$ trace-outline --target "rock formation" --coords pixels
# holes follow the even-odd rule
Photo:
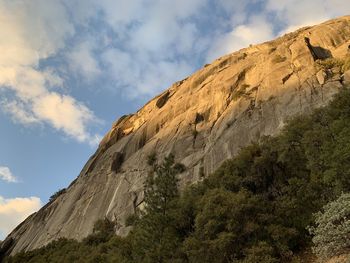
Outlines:
[[[233,157],[241,148],[265,135],[274,135],[281,129],[287,119],[296,114],[311,112],[315,108],[325,105],[333,95],[350,83],[350,72],[342,72],[341,66],[336,65],[329,67],[322,62],[347,56],[350,42],[350,16],[346,16],[312,27],[307,27],[285,35],[273,41],[249,47],[217,59],[189,77],[174,84],[162,94],[150,101],[136,113],[120,118],[102,140],[95,154],[90,158],[78,177],[61,195],[30,216],[7,237],[7,253],[15,253],[22,250],[27,251],[44,245],[60,237],[74,238],[79,240],[91,233],[95,221],[105,217],[118,221],[120,235],[127,233],[128,229],[122,226],[127,215],[132,214],[143,201],[143,183],[148,171],[147,157],[154,152],[161,158],[171,152],[175,154],[177,160],[188,168],[180,177],[182,187],[200,180],[213,171],[226,159]]]

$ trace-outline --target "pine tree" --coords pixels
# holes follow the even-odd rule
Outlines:
[[[175,212],[177,205],[177,199],[179,195],[178,190],[178,180],[177,175],[184,171],[184,166],[175,162],[173,155],[168,155],[161,164],[157,164],[154,158],[152,166],[152,170],[145,183],[144,197],[145,209],[141,213],[141,218],[137,222],[134,229],[134,242],[135,260],[139,262],[156,262],[160,263],[169,261],[178,246],[179,241],[175,221]]]

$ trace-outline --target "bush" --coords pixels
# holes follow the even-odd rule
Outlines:
[[[317,62],[320,67],[326,70],[329,70],[338,67],[342,73],[350,69],[350,58],[348,55],[345,59],[331,58],[330,58],[323,60],[318,60]]]
[[[310,231],[314,236],[312,240],[314,244],[313,251],[320,259],[325,259],[340,255],[349,252],[350,248],[350,193],[343,194],[336,200],[327,204],[323,209],[323,212],[316,213],[315,227],[311,227]]]
[[[57,197],[65,193],[66,192],[66,188],[62,188],[64,189],[61,189],[57,191],[52,195],[50,196],[49,201],[50,202],[54,201]]]
[[[93,246],[93,245],[97,245],[101,243],[106,242],[115,235],[115,223],[108,219],[109,218],[105,218],[96,221],[93,228],[93,233],[84,239],[84,243]]]
[[[317,63],[323,68],[327,70],[327,69],[331,69],[335,67],[342,67],[344,62],[342,60],[335,58],[328,58],[324,60],[318,60]]]

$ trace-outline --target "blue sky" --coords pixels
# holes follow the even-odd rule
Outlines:
[[[34,211],[38,210],[56,190],[67,186],[76,177],[91,154],[95,151],[99,141],[118,117],[135,111],[156,94],[218,57],[246,46],[268,40],[304,25],[312,25],[337,16],[349,14],[350,4],[343,0],[250,0],[176,0],[125,0],[0,0],[0,199],[0,240],[4,237],[13,227]]]

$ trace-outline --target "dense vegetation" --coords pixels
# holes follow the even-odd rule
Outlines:
[[[344,90],[338,94],[329,106],[315,111],[311,116],[299,116],[289,122],[279,136],[266,138],[241,150],[240,154],[233,159],[227,161],[214,173],[201,182],[188,188],[179,195],[177,188],[177,174],[181,172],[183,167],[174,163],[174,157],[170,156],[158,165],[153,155],[149,162],[153,167],[145,186],[145,209],[128,219],[128,223],[133,225],[133,229],[127,237],[123,238],[114,235],[114,224],[106,220],[98,221],[92,235],[80,242],[63,239],[54,242],[43,248],[20,254],[8,259],[8,262],[110,262],[187,262],[210,263],[239,262],[244,263],[303,262],[297,257],[312,247],[312,236],[307,229],[309,225],[317,228],[321,221],[315,222],[315,215],[326,204],[335,200],[343,193],[350,193],[350,91]]]

